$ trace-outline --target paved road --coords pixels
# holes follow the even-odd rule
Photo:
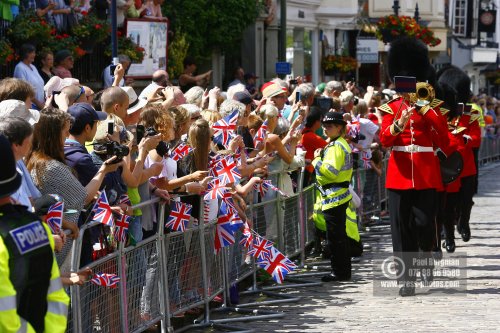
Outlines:
[[[370,332],[374,331],[397,332],[462,332],[466,330],[481,332],[500,332],[500,220],[500,165],[496,164],[482,169],[480,173],[480,187],[478,195],[474,198],[475,204],[472,212],[471,223],[472,237],[469,243],[464,243],[461,239],[457,239],[457,251],[465,252],[467,257],[467,291],[436,295],[431,291],[424,292],[417,290],[417,296],[404,298],[397,296],[396,292],[391,296],[373,296],[373,262],[392,254],[391,241],[388,228],[380,227],[377,232],[370,231],[366,241],[372,248],[366,252],[360,263],[354,265],[353,282],[338,284],[324,284],[318,287],[290,289],[285,290],[286,294],[302,296],[298,303],[264,307],[270,309],[284,311],[287,315],[285,319],[271,321],[251,322],[245,327],[252,327],[258,332]],[[445,253],[444,258],[450,257]]]

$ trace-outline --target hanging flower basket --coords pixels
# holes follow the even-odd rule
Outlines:
[[[398,38],[403,36],[414,37],[421,40],[421,41],[430,46],[435,46],[440,44],[442,41],[434,36],[434,32],[430,29],[419,25],[414,18],[406,16],[398,16],[390,15],[381,18],[377,23],[377,30],[374,32],[377,38],[385,43],[389,43]]]
[[[356,59],[352,57],[339,55],[327,55],[322,60],[322,67],[324,71],[325,75],[335,75],[338,73],[345,73],[350,72],[356,70],[358,64]]]

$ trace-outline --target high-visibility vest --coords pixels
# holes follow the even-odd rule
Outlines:
[[[324,211],[328,209],[336,207],[349,201],[352,197],[347,187],[331,186],[332,183],[338,183],[349,182],[352,176],[353,169],[353,161],[350,147],[344,138],[340,137],[327,145],[324,149],[322,156],[316,158],[311,162],[315,170],[317,183],[321,186],[325,186],[325,194],[321,199],[321,209]]]
[[[346,230],[347,236],[357,242],[361,241],[360,240],[360,236],[358,228],[357,219],[356,208],[351,200],[346,210]],[[316,201],[314,206],[313,217],[315,225],[318,229],[322,231],[326,231],[326,222],[323,213],[321,209],[321,195],[317,191]]]
[[[50,230],[46,224],[41,222],[37,216],[27,211],[26,207],[8,204],[0,207],[0,332],[65,332],[67,324],[67,315],[69,298],[62,286],[59,269],[53,252],[54,242]]]

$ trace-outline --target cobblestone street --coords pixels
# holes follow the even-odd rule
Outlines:
[[[433,331],[450,332],[472,331],[479,332],[493,332],[498,330],[500,307],[500,199],[500,168],[497,163],[480,169],[479,192],[474,198],[475,204],[472,212],[471,223],[472,237],[469,243],[464,243],[460,238],[456,239],[457,251],[467,255],[467,291],[436,295],[431,291],[422,292],[417,289],[416,297],[399,297],[396,290],[393,296],[373,296],[372,269],[374,260],[388,257],[392,253],[392,249],[389,226],[372,227],[370,231],[363,235],[365,243],[370,245],[371,249],[366,250],[360,262],[353,264],[353,281],[348,283],[327,284],[317,287],[285,289],[284,293],[301,297],[299,302],[266,307],[264,308],[286,312],[286,317],[280,320],[252,322],[248,325],[258,332],[367,332],[375,331],[396,332],[429,332]],[[319,277],[307,279],[319,281]],[[443,258],[449,257],[444,250]],[[243,297],[240,302],[246,302]]]

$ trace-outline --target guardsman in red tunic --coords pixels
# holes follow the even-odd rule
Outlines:
[[[438,160],[434,149],[438,147],[447,147],[449,143],[447,127],[438,114],[429,105],[416,109],[404,95],[393,100],[378,108],[384,113],[380,135],[381,145],[392,149],[388,165],[386,178],[392,234],[393,250],[396,255],[401,255],[405,267],[397,266],[399,281],[404,283],[399,292],[400,296],[413,296],[415,292],[415,257],[418,252],[422,255],[420,262],[427,261],[430,267],[421,271],[432,271],[431,251],[434,239],[434,218],[437,210],[436,199],[436,189],[442,187],[442,183]],[[413,76],[420,82],[431,79],[434,71],[429,62],[427,46],[413,38],[401,38],[391,43],[388,58],[389,74],[391,78],[398,75]],[[432,275],[421,274],[422,282],[430,282]]]
[[[473,203],[472,198],[477,190],[477,151],[481,143],[481,134],[478,120],[480,116],[470,111],[466,108],[464,114],[457,118],[455,126],[464,128],[462,135],[463,144],[459,150],[464,160],[464,169],[461,175],[461,181],[459,211],[459,217],[457,229],[461,235],[463,240],[467,242],[471,236],[469,224],[471,210]],[[449,66],[444,68],[437,74],[439,83],[444,83],[455,89],[457,93],[457,102],[465,104],[469,102],[471,97],[470,87],[471,83],[469,76],[462,70],[455,66]]]

